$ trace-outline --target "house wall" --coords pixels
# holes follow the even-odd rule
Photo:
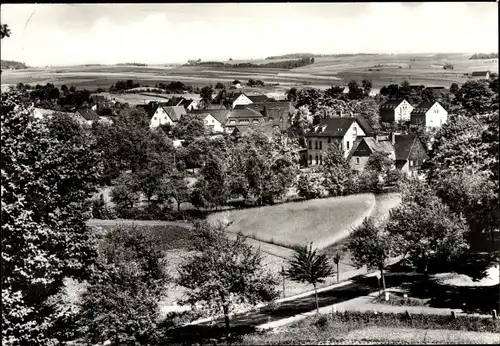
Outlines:
[[[163,108],[164,107],[158,107],[158,108],[155,113],[154,113],[150,123],[150,128],[154,128],[159,126],[163,124],[169,124],[174,125],[174,123],[171,119],[167,113]]]
[[[233,101],[232,108],[234,109],[235,106],[240,105],[246,105],[254,103],[248,98],[248,97],[243,94],[241,94],[237,99]]]
[[[416,171],[420,168],[424,161],[428,159],[428,156],[423,145],[422,145],[420,141],[417,140],[414,144],[410,153],[408,163],[408,170],[410,173],[414,171]]]
[[[326,136],[308,137],[308,150],[307,154],[308,160],[309,165],[314,165],[321,164],[323,158],[327,151],[329,146],[335,143],[340,143],[344,151],[344,156],[347,157],[349,153],[352,148],[353,144],[357,137],[364,136],[366,135],[357,122],[353,122],[350,127],[345,133],[344,137],[330,137]],[[312,163],[310,158],[312,157]],[[310,146],[309,141],[311,144]]]
[[[224,131],[222,126],[220,122],[211,115],[210,114],[206,116],[204,120],[205,127],[209,128],[214,132],[222,132]]]
[[[360,143],[355,152],[351,158],[350,163],[351,168],[357,171],[363,171],[367,163],[371,153],[368,147],[364,141]]]
[[[432,128],[439,128],[445,123],[446,123],[448,116],[448,112],[438,103],[436,103],[426,112],[425,117],[425,125],[427,129]]]
[[[394,110],[394,118],[396,122],[403,121],[410,121],[411,119],[411,113],[414,108],[412,105],[405,100],[403,100]]]

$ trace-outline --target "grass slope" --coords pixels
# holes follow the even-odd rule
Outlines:
[[[223,221],[221,222],[233,221],[229,228],[230,231],[242,231],[244,235],[253,236],[265,241],[287,244],[303,245],[312,242],[319,247],[324,247],[346,236],[351,229],[362,222],[363,218],[370,215],[375,205],[375,197],[371,194],[360,194],[350,196],[321,199],[240,210],[232,210],[213,214],[208,217],[208,222]]]

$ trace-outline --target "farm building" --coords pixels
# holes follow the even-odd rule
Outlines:
[[[380,106],[379,110],[380,114],[380,121],[382,122],[391,123],[405,121],[410,121],[411,117],[410,114],[414,108],[408,101],[404,100],[388,100]]]
[[[241,131],[245,126],[260,124],[264,123],[264,119],[263,115],[259,112],[244,105],[238,105],[228,113],[226,122],[224,127],[227,133],[232,133],[234,129],[238,126],[239,127],[238,131],[242,132]]]
[[[438,102],[423,102],[418,105],[411,113],[411,125],[424,126],[427,130],[431,128],[438,128],[442,126],[447,121],[448,113],[446,109]]]
[[[354,142],[360,137],[366,136],[366,134],[356,117],[334,117],[323,120],[320,124],[315,126],[312,131],[306,134],[308,149],[308,159],[309,165],[321,165],[323,161],[323,157],[331,144],[335,143],[342,148],[346,157],[348,156]]]
[[[474,71],[476,72],[472,72],[470,78],[474,80],[485,79],[489,79],[490,77],[490,71]]]
[[[157,104],[153,113],[150,123],[150,127],[153,128],[165,124],[175,125],[177,123],[181,116],[187,114],[186,109],[182,106],[167,106],[163,104]]]
[[[424,146],[416,135],[405,135],[393,133],[389,136],[361,137],[355,142],[351,151],[348,156],[352,169],[359,172],[364,170],[370,156],[376,152],[384,152],[389,154],[389,157],[395,160],[395,169],[399,170],[410,176],[415,175],[420,168],[422,164],[428,157]]]

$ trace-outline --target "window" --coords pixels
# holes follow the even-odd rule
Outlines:
[[[315,141],[315,149],[318,149],[318,141]]]
[[[319,161],[318,160],[318,155],[315,156],[316,163],[317,165]]]
[[[414,165],[414,161],[412,160],[410,160],[410,166],[413,166]]]
[[[255,119],[251,122],[256,123],[260,122],[259,121]]]
[[[357,128],[355,127],[353,127],[353,137],[356,138],[357,134]]]
[[[230,124],[234,124],[235,122],[235,120],[230,120]]]
[[[309,155],[309,163],[312,164],[312,155]]]
[[[328,137],[328,142],[330,145],[331,141],[331,137]]]
[[[356,159],[356,164],[359,165],[360,163],[360,159],[358,156]]]
[[[322,150],[322,140],[320,140],[319,143],[319,149]]]
[[[320,155],[319,159],[320,157],[320,165],[322,165],[322,155]]]
[[[309,149],[312,149],[312,142],[313,141],[309,140]],[[312,162],[312,157],[311,160]]]
[[[349,150],[350,144],[349,140],[348,142],[347,140],[346,145],[347,150]]]

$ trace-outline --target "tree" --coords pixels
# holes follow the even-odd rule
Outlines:
[[[429,265],[442,265],[456,260],[468,247],[466,239],[469,229],[464,218],[456,215],[443,203],[428,184],[418,179],[412,179],[401,185],[402,195],[402,203],[397,207],[391,210],[389,219],[386,226],[387,232],[397,239],[398,247],[402,254],[408,254],[416,267],[426,273]]]
[[[365,169],[370,170],[376,172],[380,174],[387,174],[389,170],[395,168],[395,162],[390,156],[389,152],[376,151],[370,156],[365,166]]]
[[[310,112],[306,106],[302,106],[295,110],[291,117],[291,127],[293,134],[299,139],[299,143],[302,147],[306,147],[305,134],[312,129],[313,121],[314,119]]]
[[[322,181],[321,176],[317,173],[314,172],[310,173],[301,173],[298,180],[297,185],[298,195],[307,199],[311,199],[318,198],[324,195],[325,190],[322,185]]]
[[[334,142],[327,150],[325,155],[323,158],[323,165],[321,166],[321,170],[323,177],[323,182],[324,186],[332,196],[344,195],[349,191],[351,178],[352,175],[349,162],[347,161],[341,148]]]
[[[248,86],[252,87],[255,86],[256,86],[256,81],[253,79],[249,79],[248,82]]]
[[[332,98],[339,98],[343,95],[344,87],[340,86],[331,86],[329,89],[325,90],[325,97]]]
[[[118,180],[117,184],[112,189],[110,194],[111,200],[115,205],[115,209],[118,215],[123,218],[128,218],[131,211],[134,207],[140,200],[140,194],[138,190],[134,184],[133,177],[129,174],[123,174]]]
[[[372,81],[370,80],[362,80],[362,84],[363,92],[365,96],[368,96],[371,90],[372,86]]]
[[[454,103],[458,103],[470,114],[483,114],[489,112],[491,109],[494,92],[490,89],[488,81],[482,80],[472,80],[464,83],[456,94],[455,96]]]
[[[348,94],[348,98],[351,100],[363,99],[363,90],[358,84],[355,80],[351,80],[348,84],[349,91]]]
[[[1,39],[5,38],[6,37],[10,37],[11,32],[7,24],[2,24],[0,27],[0,35]]]
[[[318,106],[322,103],[323,95],[321,91],[317,89],[311,88],[303,89],[298,93],[297,98],[297,108],[305,105],[309,110],[312,114],[315,114]]]
[[[221,82],[217,82],[215,86],[215,89],[225,89],[225,85]]]
[[[375,225],[372,219],[365,218],[360,226],[354,229],[347,241],[346,248],[350,251],[354,264],[359,268],[366,265],[368,269],[375,269],[380,270],[384,292],[386,288],[384,271],[387,264],[387,260],[396,254],[394,243],[393,239],[386,233],[378,229]]]
[[[324,282],[324,278],[329,277],[334,272],[325,254],[318,254],[316,249],[312,249],[312,242],[309,247],[303,246],[296,249],[293,257],[289,262],[289,268],[286,274],[291,280],[301,282],[306,282],[313,285],[315,293],[315,299],[317,312],[319,315],[319,307],[317,291],[317,284]]]
[[[241,84],[241,81],[237,80],[235,80],[231,83],[234,85]]]
[[[289,90],[288,90],[286,94],[287,96],[287,100],[290,101],[295,102],[297,99],[297,88],[294,87]]]
[[[459,90],[459,87],[457,83],[452,83],[449,89],[450,92],[455,95]]]
[[[336,252],[333,257],[333,260],[336,266],[337,278],[337,283],[339,283],[339,274],[340,274],[339,270],[339,266],[340,260],[342,256],[343,255],[339,252]]]
[[[202,178],[197,181],[194,186],[192,202],[195,206],[200,206],[218,209],[216,208],[225,204],[229,196],[228,179],[226,168],[222,158],[217,156],[216,154],[210,153],[207,158],[204,166],[200,171]]]
[[[6,92],[1,95],[0,111],[1,127],[1,167],[2,291],[2,339],[5,343],[26,345],[57,344],[72,338],[72,333],[65,321],[71,320],[74,315],[72,311],[54,302],[62,288],[64,278],[70,278],[80,281],[88,279],[96,254],[92,242],[92,232],[86,223],[91,206],[90,198],[97,191],[102,167],[93,139],[74,123],[61,125],[62,121],[57,115],[53,126],[48,126],[49,121],[34,118],[32,110],[21,103],[19,94]],[[59,129],[71,128],[75,130],[67,133]]]
[[[202,88],[200,94],[201,100],[204,104],[209,105],[212,100],[213,88],[210,86],[206,86]]]
[[[380,124],[379,107],[376,101],[372,98],[365,98],[361,100],[351,101],[349,102],[349,106],[352,108],[354,113],[363,116],[363,117],[374,131],[377,134],[380,130]]]
[[[410,84],[407,80],[403,80],[399,88],[399,97],[402,99],[407,99],[408,97],[411,93],[412,89]]]
[[[236,304],[247,303],[254,305],[260,302],[268,302],[277,298],[280,294],[276,289],[279,280],[270,273],[263,270],[262,258],[259,250],[255,251],[247,244],[243,235],[239,233],[235,240],[230,240],[227,236],[226,226],[221,224],[211,225],[205,222],[197,222],[194,226],[194,232],[193,247],[196,253],[186,258],[184,262],[180,267],[178,283],[189,290],[185,301],[194,307],[199,306],[210,313],[217,315],[221,312],[224,316],[226,328],[229,335],[230,329],[230,319],[229,314]]]
[[[182,115],[177,124],[172,129],[172,134],[174,138],[179,139],[184,139],[189,142],[193,141],[195,138],[203,136],[206,132],[205,125],[202,119],[199,117],[191,115]]]
[[[174,171],[167,176],[166,176],[161,180],[159,189],[158,196],[159,201],[167,201],[171,199],[175,200],[177,207],[177,211],[180,211],[180,207],[183,202],[190,202],[190,190],[186,181],[185,176],[182,172]]]
[[[157,331],[160,314],[158,302],[164,293],[168,279],[165,269],[166,263],[163,252],[156,237],[149,233],[139,230],[135,225],[130,228],[123,228],[119,226],[106,234],[100,243],[98,249],[99,255],[97,264],[89,283],[89,287],[83,295],[80,305],[82,310],[83,334],[89,343],[102,343],[109,340],[114,344],[131,343],[145,344],[157,341],[154,337]]]

